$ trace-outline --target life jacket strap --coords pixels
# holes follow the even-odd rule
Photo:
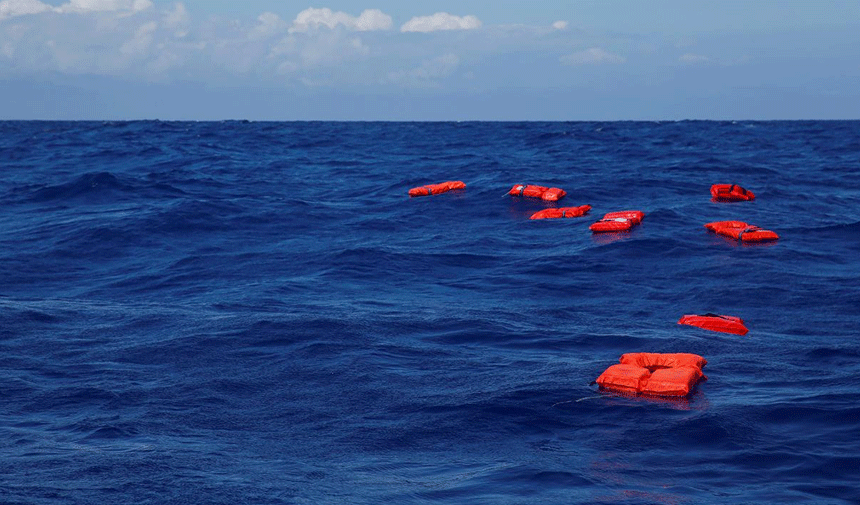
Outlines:
[[[743,240],[743,236],[748,232],[754,232],[759,230],[760,228],[756,226],[749,226],[740,232],[738,236],[738,239]]]

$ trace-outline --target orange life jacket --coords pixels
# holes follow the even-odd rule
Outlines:
[[[461,181],[449,181],[441,183],[422,186],[410,189],[408,193],[410,197],[433,195],[448,192],[446,191],[457,189],[463,189],[467,186]]]
[[[549,201],[556,201],[564,197],[566,193],[563,189],[557,188],[549,188],[541,186],[532,185],[516,184],[512,188],[508,193],[509,195],[516,196],[520,196],[538,198]]]
[[[719,201],[749,201],[754,199],[755,195],[751,192],[736,184],[713,184],[710,190],[713,199]]]
[[[704,226],[709,230],[718,234],[746,242],[759,242],[776,240],[779,238],[777,234],[771,230],[767,230],[739,221],[721,221],[704,224]]]
[[[660,396],[687,396],[700,380],[708,380],[701,370],[707,363],[706,359],[698,355],[683,353],[662,354],[656,353],[628,353],[621,356],[620,363],[609,367],[594,381],[603,389],[624,393]]]
[[[645,215],[642,211],[618,211],[605,214],[601,220],[591,225],[590,228],[594,233],[613,232],[625,231],[631,229],[632,226],[640,224]]]
[[[693,326],[713,331],[735,334],[740,335],[744,335],[748,333],[748,329],[741,318],[732,316],[720,315],[708,313],[703,315],[685,315],[677,322],[680,324]]]
[[[572,207],[552,208],[544,209],[533,214],[529,219],[540,219],[563,218],[567,218],[580,217],[586,214],[591,208],[589,204],[576,207]]]

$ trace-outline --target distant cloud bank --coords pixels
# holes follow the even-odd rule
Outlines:
[[[433,87],[437,85],[438,80],[448,77],[456,70],[460,62],[459,58],[453,54],[446,54],[430,60],[423,61],[421,65],[408,71],[404,71],[390,72],[387,76],[387,82],[396,84],[420,87]]]
[[[0,2],[0,20],[18,16],[28,15],[41,13],[53,9],[49,6],[37,0],[4,0]]]
[[[430,32],[448,30],[468,30],[480,28],[482,24],[478,18],[472,15],[469,15],[461,17],[444,12],[440,12],[429,16],[424,16],[414,17],[401,26],[400,32]]]
[[[370,31],[391,29],[393,22],[390,16],[377,9],[364,10],[359,16],[355,17],[343,12],[335,12],[327,8],[308,8],[297,15],[290,29],[290,33],[299,32],[307,32],[324,26],[330,29],[340,26],[356,31]]]
[[[90,12],[105,12],[126,11],[139,12],[151,8],[154,4],[149,0],[71,0],[71,1],[56,8],[56,12],[75,12],[79,13]]]
[[[679,57],[679,61],[682,63],[691,64],[702,63],[706,63],[710,61],[710,58],[702,55],[687,53]]]
[[[0,4],[0,20],[20,16],[38,14],[50,11],[58,13],[114,12],[119,11],[126,11],[137,12],[149,9],[154,5],[150,0],[74,0],[56,7],[43,3],[38,0],[2,0]]]
[[[593,47],[588,49],[560,57],[561,64],[571,65],[608,64],[618,64],[626,62],[626,58],[597,47]]]

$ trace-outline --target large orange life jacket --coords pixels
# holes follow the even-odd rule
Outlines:
[[[736,184],[713,184],[710,190],[713,199],[719,201],[749,201],[754,199],[755,195],[751,192]]]
[[[709,230],[718,234],[746,242],[760,242],[777,240],[779,238],[777,234],[771,230],[767,230],[739,221],[719,221],[705,224],[704,226]]]
[[[678,320],[678,324],[693,326],[713,331],[735,334],[740,335],[744,335],[748,333],[748,328],[744,325],[744,321],[738,317],[708,313],[703,315],[685,315]]]
[[[708,380],[701,370],[707,363],[706,359],[696,354],[678,353],[667,354],[653,353],[628,353],[621,356],[620,363],[609,367],[594,381],[603,389],[629,394],[636,394],[679,397],[689,395],[699,380]]]
[[[515,184],[512,189],[507,193],[512,196],[520,196],[538,198],[549,201],[556,201],[564,197],[566,193],[563,189],[551,187],[551,188],[533,185]]]
[[[426,185],[410,189],[408,193],[410,197],[433,195],[448,192],[446,191],[457,189],[463,189],[467,186],[461,181],[449,181],[441,183]]]
[[[601,220],[591,225],[590,228],[594,233],[613,232],[626,231],[632,228],[632,226],[640,224],[645,214],[641,211],[618,211],[605,214]]]
[[[540,219],[567,218],[580,217],[586,214],[591,208],[589,204],[576,207],[570,207],[552,208],[544,209],[533,214],[529,219]]]

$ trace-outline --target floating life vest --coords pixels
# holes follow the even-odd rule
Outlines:
[[[779,238],[777,234],[771,230],[767,230],[739,221],[721,221],[704,224],[704,226],[709,230],[718,234],[746,242],[760,242],[777,240]]]
[[[710,192],[714,200],[721,201],[749,201],[754,199],[755,195],[751,192],[736,184],[715,184],[711,186]]]
[[[617,232],[630,230],[632,226],[640,224],[644,217],[644,213],[640,211],[619,211],[605,214],[601,220],[591,225],[590,228],[594,233],[613,232]]]
[[[741,318],[732,316],[722,315],[708,313],[703,315],[685,315],[678,320],[678,324],[693,326],[708,330],[739,335],[744,335],[748,333],[748,329]]]
[[[548,208],[537,212],[530,217],[530,219],[540,219],[563,218],[567,218],[580,217],[586,214],[591,208],[589,204],[576,207]]]
[[[507,193],[512,196],[520,196],[538,198],[549,201],[556,201],[564,197],[566,193],[563,189],[557,188],[549,188],[541,186],[517,184]]]
[[[467,186],[461,181],[449,181],[441,183],[422,186],[410,189],[408,193],[410,197],[433,195],[448,192],[446,191],[457,189],[463,189]]]
[[[700,380],[708,380],[701,370],[707,363],[706,359],[696,354],[678,353],[667,354],[651,353],[628,353],[621,356],[620,363],[609,367],[594,381],[603,389],[629,394],[637,394],[660,396],[687,396]]]

